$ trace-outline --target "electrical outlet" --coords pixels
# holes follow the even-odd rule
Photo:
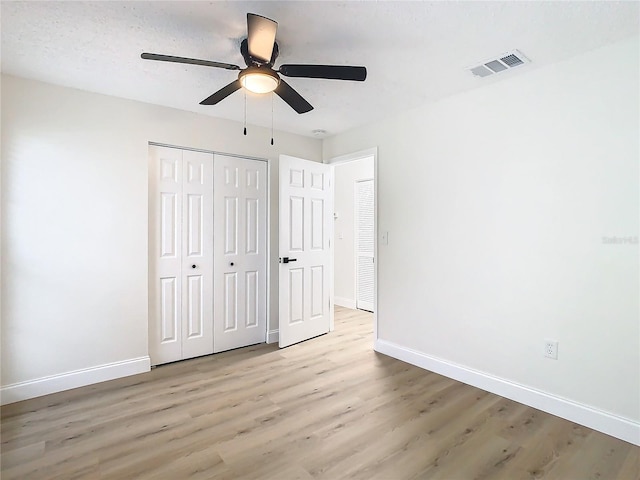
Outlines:
[[[557,360],[558,358],[558,341],[554,340],[547,340],[549,339],[545,340],[544,349],[544,356],[553,359]]]

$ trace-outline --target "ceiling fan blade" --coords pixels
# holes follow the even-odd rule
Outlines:
[[[298,77],[315,78],[358,81],[365,81],[367,74],[366,67],[358,66],[317,65],[288,64],[280,66],[279,73],[289,77]]]
[[[308,103],[301,95],[282,79],[281,79],[279,84],[275,91],[275,93],[279,96],[299,114],[305,113],[313,110],[313,106]]]
[[[248,50],[250,55],[256,59],[261,60],[268,63],[271,59],[274,47],[277,28],[277,22],[259,15],[248,13],[247,16],[248,38]]]
[[[142,53],[140,58],[144,59],[189,64],[220,68],[231,70],[241,70],[239,66],[231,64],[212,61],[165,55],[149,53]]]
[[[219,90],[204,100],[199,103],[202,105],[214,105],[241,88],[241,84],[239,79],[238,79]]]

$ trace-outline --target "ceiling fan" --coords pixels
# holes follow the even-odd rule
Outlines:
[[[314,108],[302,96],[279,76],[359,81],[365,81],[367,73],[366,68],[362,66],[318,65],[304,64],[284,64],[276,71],[273,66],[279,52],[278,45],[275,41],[277,22],[259,15],[247,13],[248,37],[241,42],[240,50],[247,67],[243,69],[237,65],[212,61],[148,53],[141,53],[142,59],[199,65],[239,71],[238,79],[232,82],[199,103],[203,105],[214,105],[242,87],[254,93],[268,93],[273,91],[295,110],[299,115],[310,111]]]

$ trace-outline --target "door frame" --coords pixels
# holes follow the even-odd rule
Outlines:
[[[222,155],[260,161],[265,162],[267,167],[267,228],[266,232],[267,240],[267,258],[266,273],[267,277],[266,302],[266,321],[265,342],[269,343],[269,334],[272,330],[271,319],[271,274],[272,270],[271,265],[271,223],[272,219],[271,210],[272,205],[271,201],[272,179],[271,161],[266,158],[212,150],[148,141],[147,154],[147,175],[148,179],[147,206],[147,295],[147,332],[151,327],[151,319],[149,315],[151,299],[150,290],[153,280],[150,274],[151,251],[149,244],[151,236],[150,223],[151,182],[150,167],[151,160],[148,154],[148,146],[155,146],[171,148],[205,153],[213,155],[213,161],[215,161],[215,155]]]
[[[333,157],[324,162],[334,166],[336,165],[372,157],[374,162],[374,175],[373,179],[374,185],[374,256],[375,260],[374,265],[374,311],[373,334],[374,344],[378,339],[378,267],[379,263],[378,258],[378,237],[379,233],[378,224],[378,147],[370,148],[343,155]],[[332,305],[333,303],[333,277],[332,280],[331,291]],[[332,266],[332,276],[335,269]]]

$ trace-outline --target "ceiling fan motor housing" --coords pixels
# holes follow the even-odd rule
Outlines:
[[[248,48],[248,40],[244,39],[241,43],[240,48],[241,53],[244,59],[245,63],[248,67],[255,66],[260,66],[267,65],[271,67],[273,66],[279,54],[279,48],[277,42],[274,43],[273,48],[271,59],[267,62],[257,58],[250,55]]]

